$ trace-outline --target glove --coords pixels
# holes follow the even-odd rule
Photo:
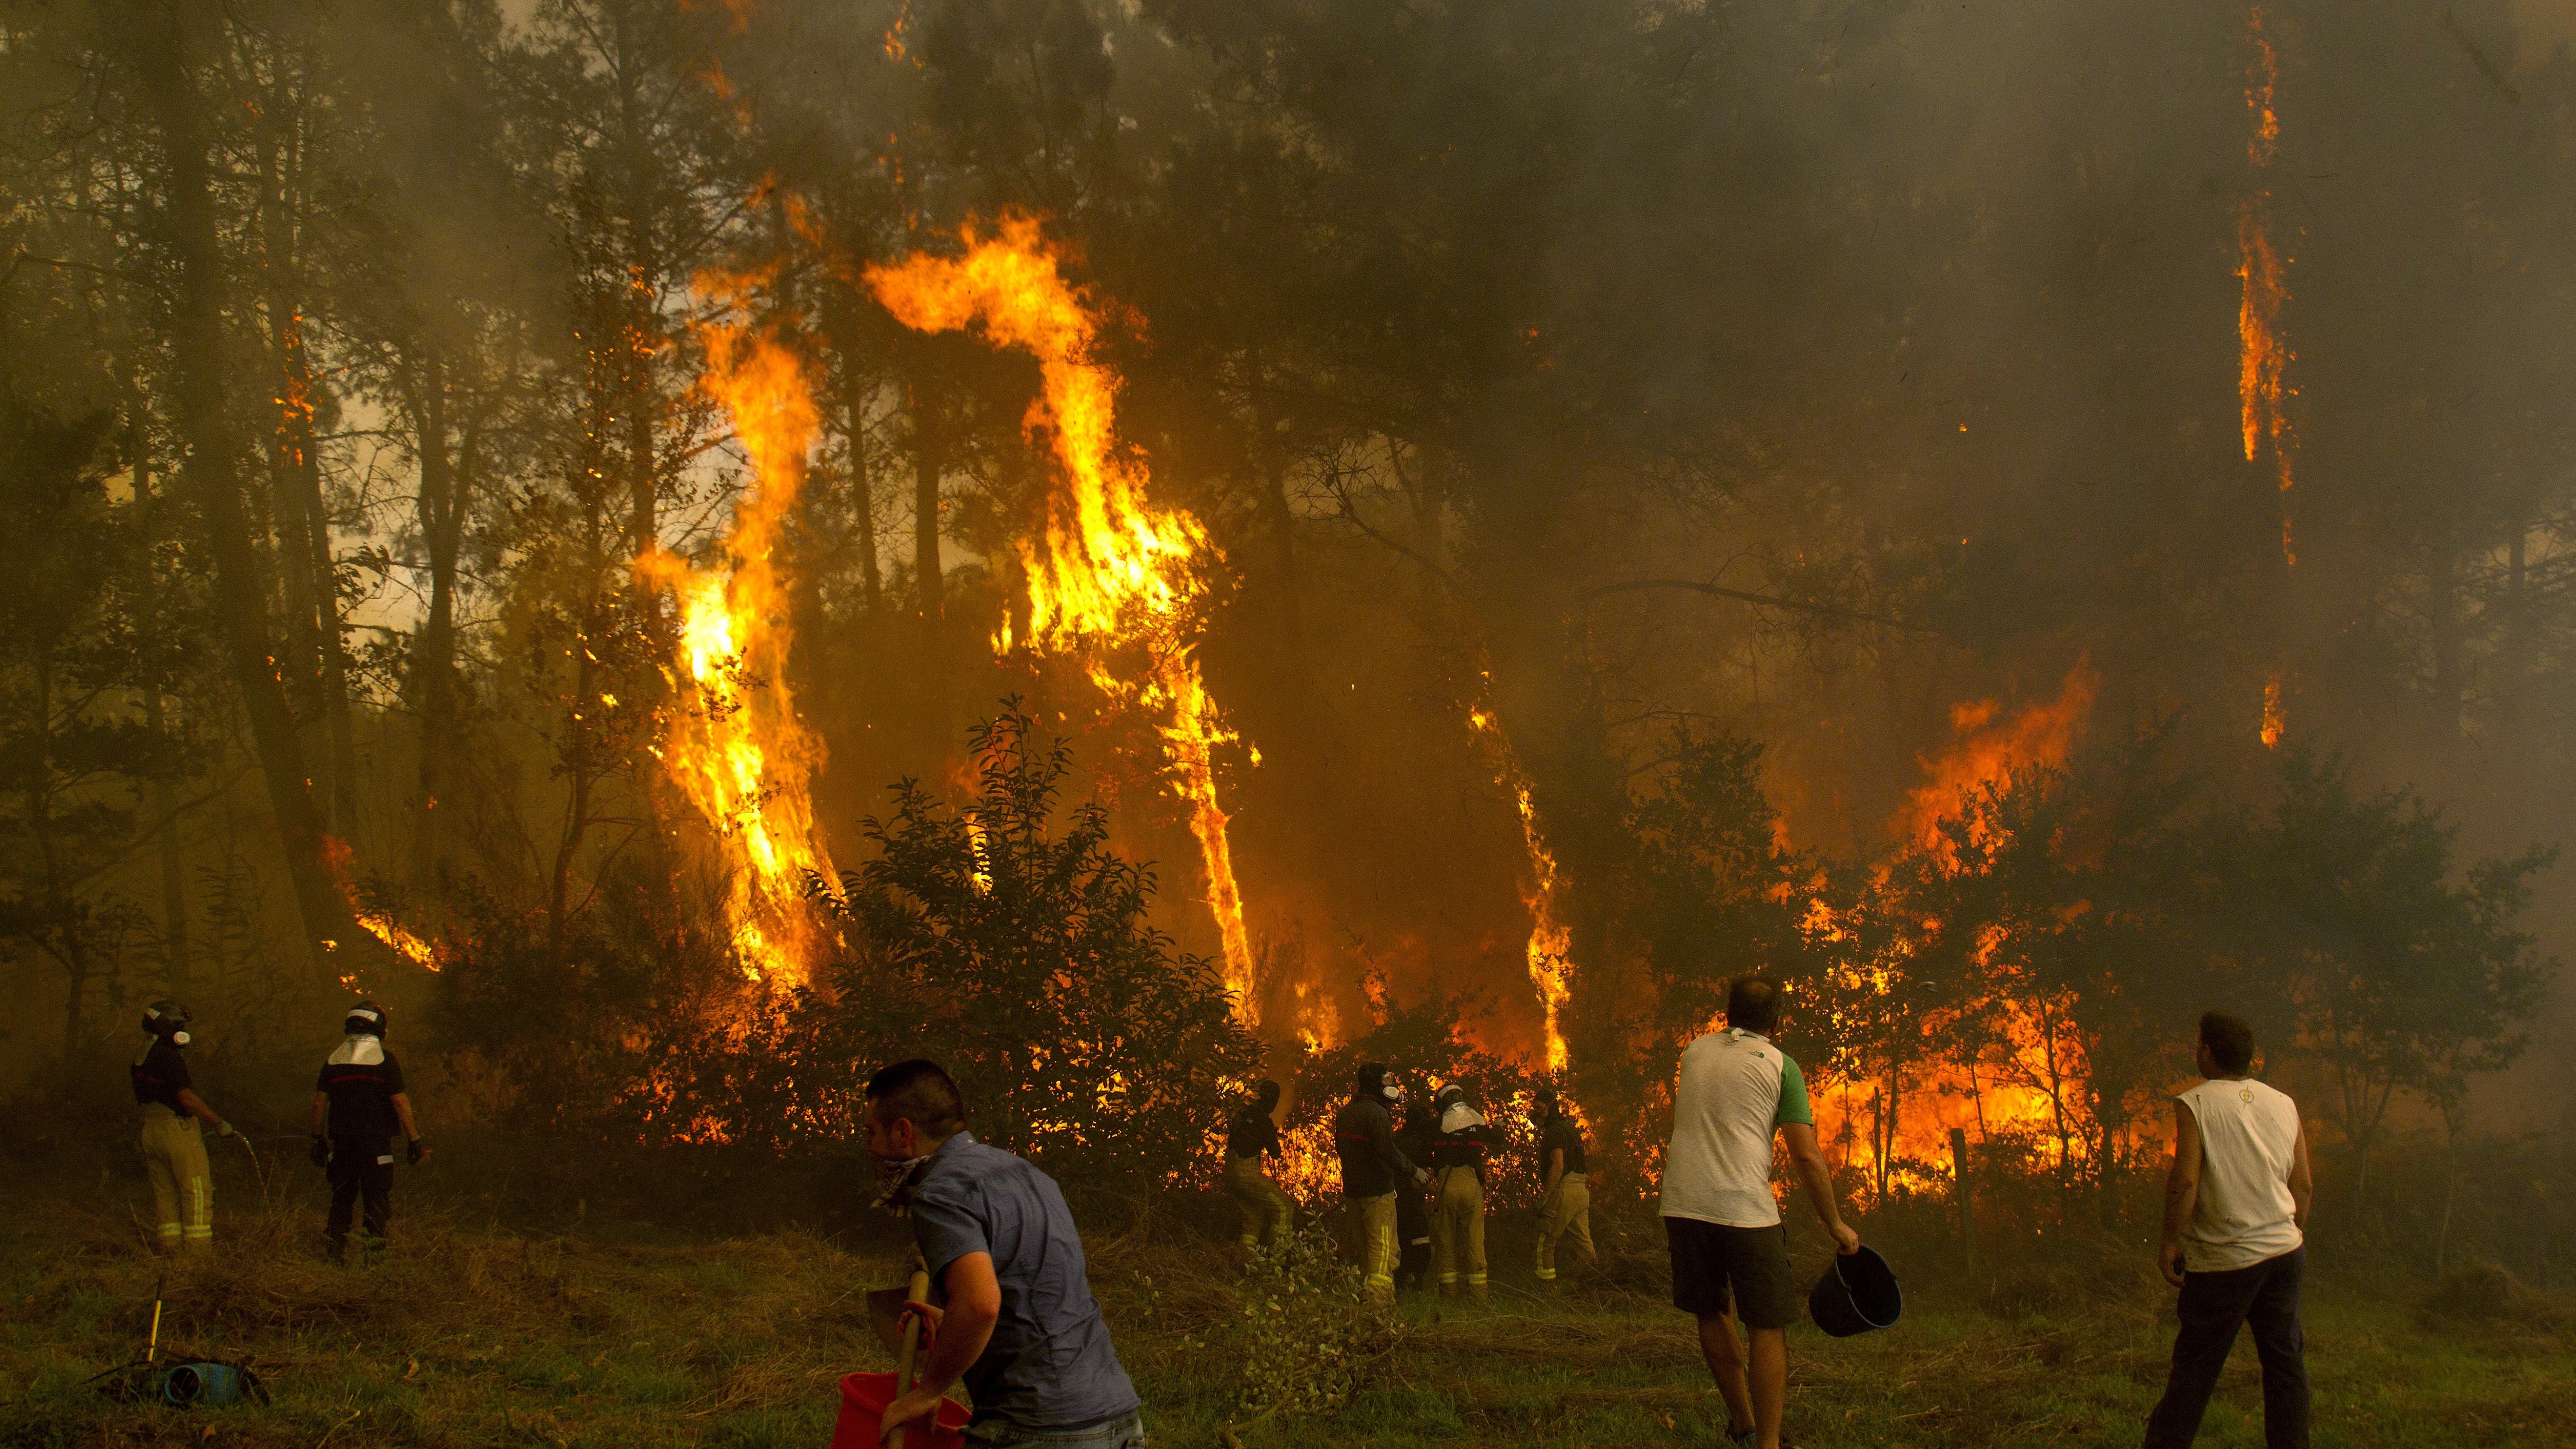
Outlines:
[[[316,1133],[311,1139],[309,1154],[312,1165],[318,1168],[324,1168],[328,1166],[331,1154],[327,1138]]]
[[[1416,1168],[1414,1175],[1414,1183],[1417,1187],[1428,1185],[1431,1180],[1431,1175],[1426,1169]]]
[[[429,1158],[430,1152],[422,1138],[415,1137],[408,1140],[407,1159],[409,1164],[416,1167]]]
[[[236,1135],[236,1128],[228,1121],[219,1121],[217,1125],[217,1134],[219,1138],[228,1138]]]

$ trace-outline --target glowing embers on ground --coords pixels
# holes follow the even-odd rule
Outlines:
[[[677,657],[664,669],[675,695],[657,753],[675,786],[712,828],[734,952],[750,980],[802,984],[829,947],[830,935],[804,894],[809,876],[832,879],[832,866],[815,833],[810,785],[824,758],[822,742],[798,719],[785,670],[792,641],[789,605],[772,557],[799,490],[819,423],[798,357],[774,334],[729,321],[700,327],[709,362],[700,386],[729,413],[750,465],[750,486],[737,504],[718,567],[703,570],[658,549],[637,561],[639,576],[671,589],[678,613]]]
[[[1561,892],[1556,861],[1545,841],[1534,806],[1531,785],[1493,714],[1481,705],[1469,710],[1470,729],[1493,750],[1500,782],[1514,795],[1530,864],[1530,878],[1522,886],[1522,897],[1533,921],[1525,952],[1528,976],[1542,1006],[1546,1072],[1561,1076],[1570,1065],[1570,1053],[1560,1023],[1571,994],[1571,931],[1559,915]]]
[[[1070,284],[1034,218],[1012,214],[990,236],[966,227],[963,255],[952,259],[917,253],[899,264],[869,266],[864,279],[888,311],[913,331],[936,333],[979,327],[993,346],[1026,352],[1040,363],[1042,390],[1023,420],[1027,437],[1050,447],[1063,485],[1049,491],[1041,534],[1016,545],[1027,588],[1024,620],[1006,614],[994,647],[1083,655],[1089,677],[1115,700],[1136,704],[1169,721],[1160,726],[1171,788],[1188,803],[1222,947],[1224,979],[1248,1025],[1255,1020],[1253,961],[1215,776],[1213,749],[1231,740],[1206,692],[1194,653],[1198,601],[1218,554],[1196,518],[1146,501],[1147,468],[1115,435],[1115,402],[1121,379],[1097,357],[1100,321],[1085,291]]]

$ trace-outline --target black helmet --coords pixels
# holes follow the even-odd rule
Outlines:
[[[176,1001],[164,998],[153,1002],[146,1008],[140,1028],[145,1033],[166,1039],[176,1046],[186,1046],[191,1038],[184,1028],[192,1019],[190,1012]]]
[[[1357,1067],[1355,1082],[1359,1094],[1364,1097],[1375,1097],[1381,1092],[1384,1077],[1390,1069],[1384,1063],[1364,1062]]]
[[[1281,1086],[1276,1080],[1264,1079],[1257,1084],[1256,1097],[1259,1104],[1265,1110],[1275,1107],[1281,1095]]]
[[[370,999],[363,999],[350,1008],[344,1022],[344,1034],[353,1036],[366,1035],[383,1039],[386,1028],[386,1015],[382,1008]]]
[[[1464,1088],[1455,1082],[1442,1086],[1434,1095],[1434,1106],[1445,1107],[1451,1103],[1464,1101],[1465,1095]]]

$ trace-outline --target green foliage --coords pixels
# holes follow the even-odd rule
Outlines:
[[[1242,1364],[1239,1408],[1251,1416],[1328,1416],[1340,1413],[1364,1385],[1373,1367],[1395,1348],[1400,1336],[1396,1315],[1365,1292],[1361,1270],[1338,1251],[1333,1235],[1317,1221],[1308,1220],[1275,1246],[1251,1252],[1242,1285],[1243,1310],[1227,1344]]]
[[[2468,1075],[2509,1065],[2528,1046],[2527,1021],[2558,967],[2516,923],[2529,903],[2531,878],[2555,858],[2551,849],[2477,862],[2462,872],[2455,855],[2457,830],[2411,790],[2355,794],[2342,761],[2292,751],[2281,764],[2282,795],[2265,817],[2239,817],[2251,896],[2236,915],[2257,989],[2276,1020],[2294,1024],[2296,1051],[2323,1066],[2333,1087],[2323,1105],[2365,1160],[2399,1091],[2418,1090],[2448,1112],[2460,1111]]]

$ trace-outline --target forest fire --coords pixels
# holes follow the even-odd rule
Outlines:
[[[2241,290],[2238,326],[2240,420],[2244,458],[2252,464],[2267,445],[2273,458],[2280,501],[2281,548],[2285,565],[2297,564],[2289,494],[2294,484],[2293,441],[2284,409],[2287,365],[2294,355],[2279,337],[2279,314],[2289,298],[2285,276],[2286,259],[2278,254],[2270,234],[2271,193],[2268,184],[2258,184],[2241,202],[2236,220]],[[2249,10],[2247,32],[2254,54],[2245,95],[2252,129],[2247,146],[2248,162],[2260,182],[2277,157],[2280,128],[2275,103],[2279,58],[2265,27],[2264,10],[2258,5]]]
[[[819,961],[830,936],[805,896],[809,879],[833,879],[832,865],[815,831],[809,784],[823,761],[823,744],[798,718],[785,670],[793,637],[776,560],[781,525],[796,501],[818,425],[798,358],[776,336],[727,321],[702,328],[709,364],[701,385],[729,414],[749,460],[750,487],[735,509],[720,568],[700,569],[659,550],[637,561],[638,574],[672,591],[678,609],[679,649],[665,675],[677,697],[656,752],[673,783],[710,826],[726,890],[725,911],[740,969],[754,982],[801,985]]]
[[[1469,710],[1470,729],[1492,750],[1501,783],[1514,794],[1530,871],[1520,891],[1531,916],[1531,930],[1525,949],[1527,972],[1543,1008],[1544,1064],[1548,1074],[1561,1076],[1570,1064],[1570,1051],[1561,1029],[1561,1014],[1571,998],[1571,930],[1558,916],[1558,867],[1540,829],[1529,780],[1521,769],[1495,717],[1482,705]]]
[[[1089,676],[1111,699],[1158,712],[1172,789],[1188,803],[1222,949],[1224,978],[1247,1025],[1256,1022],[1251,952],[1212,752],[1230,738],[1205,690],[1194,652],[1204,571],[1220,558],[1197,518],[1149,504],[1145,465],[1117,439],[1114,407],[1121,379],[1095,356],[1100,324],[1083,291],[1067,282],[1035,219],[1010,213],[991,236],[966,227],[964,256],[951,260],[918,253],[898,265],[871,265],[863,275],[879,300],[903,325],[929,334],[980,326],[994,346],[1027,352],[1041,364],[1042,391],[1023,417],[1024,434],[1051,447],[1064,485],[1048,492],[1042,536],[1016,546],[1026,585],[1024,621],[1006,616],[994,639],[996,650],[1083,654]],[[1138,654],[1143,660],[1122,670],[1113,660]]]
[[[1943,828],[1944,821],[1961,818],[1984,790],[2006,784],[2014,770],[2061,767],[2099,692],[2100,679],[2087,660],[2080,660],[2066,676],[2055,700],[2028,706],[2006,718],[2000,702],[1990,699],[1960,704],[1952,709],[1953,745],[1939,757],[1922,761],[1927,781],[1910,792],[1892,827],[1897,838],[1918,848],[1955,856]]]

